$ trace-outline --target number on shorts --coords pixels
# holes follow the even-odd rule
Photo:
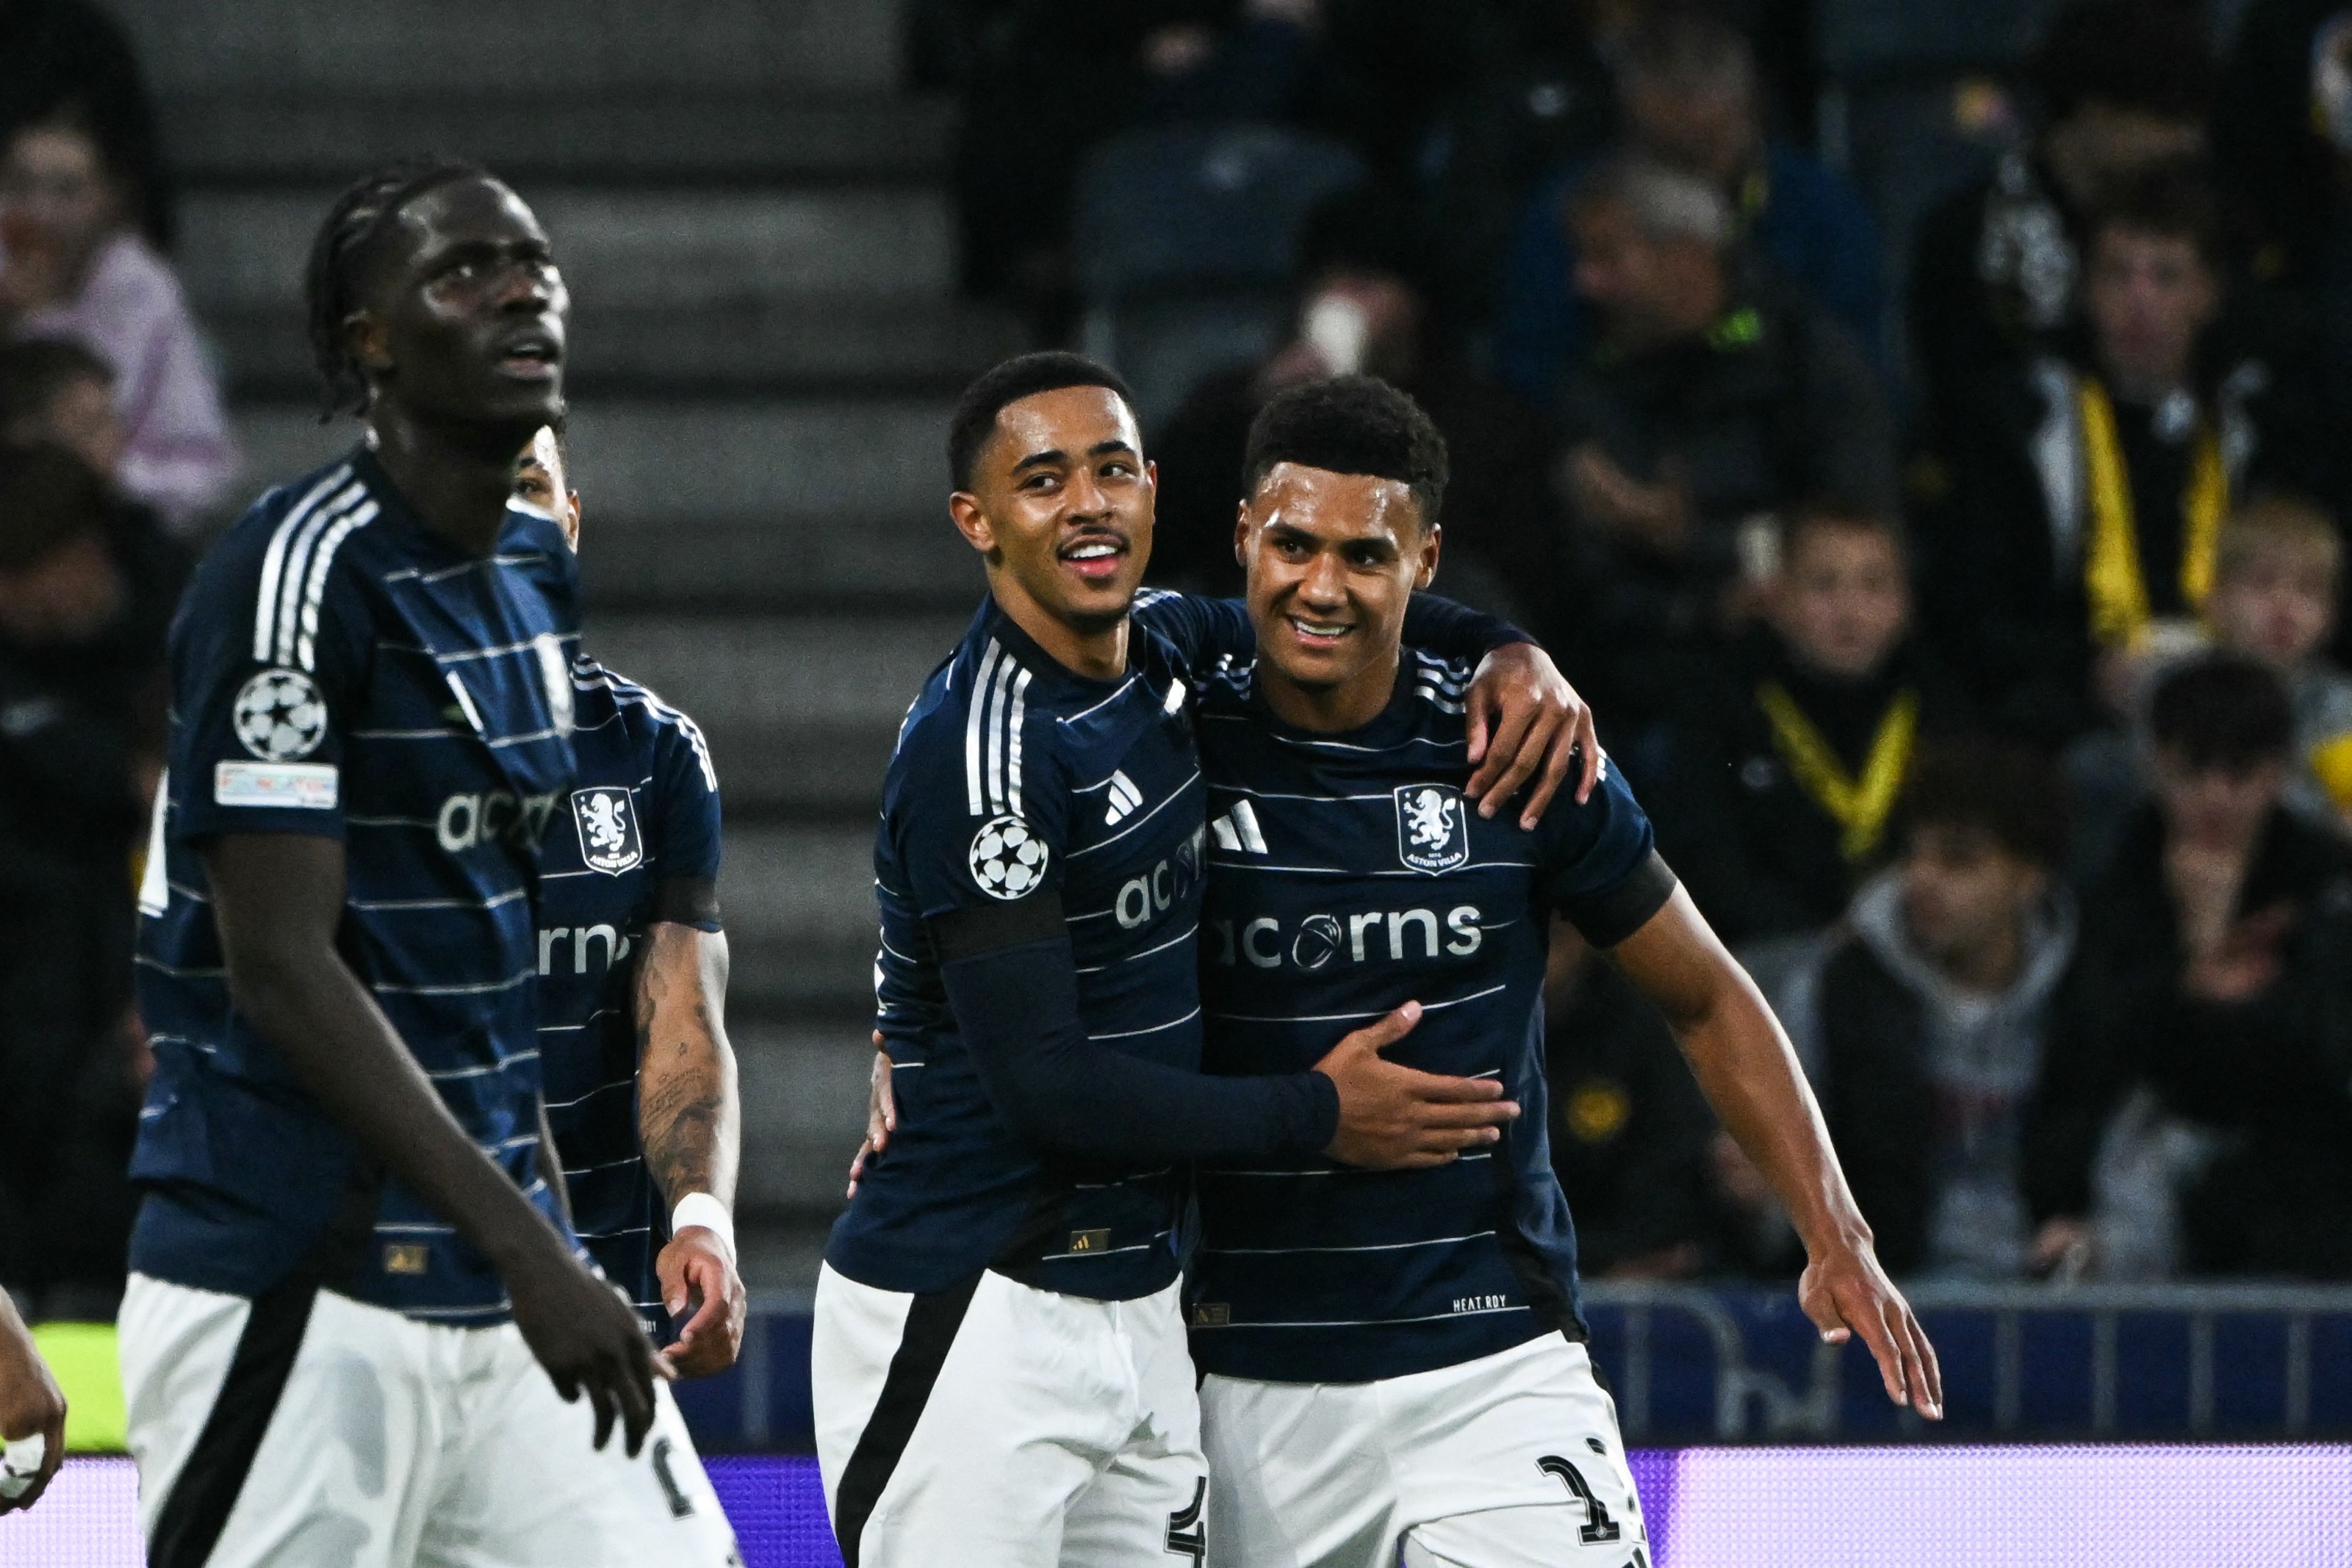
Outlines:
[[[1578,1469],[1570,1461],[1557,1456],[1545,1456],[1537,1461],[1539,1469],[1558,1479],[1576,1499],[1582,1502],[1586,1510],[1586,1522],[1580,1530],[1580,1541],[1588,1544],[1615,1542],[1621,1538],[1621,1527],[1614,1521]]]
[[[1165,1539],[1167,1553],[1189,1557],[1197,1567],[1205,1558],[1205,1531],[1202,1523],[1206,1482],[1205,1477],[1199,1479],[1192,1500],[1186,1507],[1171,1514]]]
[[[651,1466],[666,1498],[669,1510],[674,1518],[684,1519],[695,1512],[693,1502],[677,1482],[671,1468],[675,1446],[667,1436],[656,1437],[650,1449]]]

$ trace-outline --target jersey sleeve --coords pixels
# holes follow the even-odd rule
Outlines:
[[[348,736],[361,716],[373,650],[372,619],[357,579],[337,563],[299,582],[276,550],[236,548],[248,542],[233,537],[192,583],[170,651],[173,723],[168,763],[173,784],[173,837],[184,841],[235,832],[296,833],[341,838],[344,833],[342,765]]]
[[[1137,595],[1129,612],[1136,623],[1165,638],[1175,650],[1181,668],[1202,671],[1226,655],[1246,659],[1255,654],[1256,637],[1244,604],[1239,599],[1212,597],[1145,588]]]
[[[655,918],[714,932],[722,929],[714,891],[721,859],[721,805],[716,773],[705,738],[692,720],[681,712],[656,729],[651,798],[645,815],[651,827],[656,868],[666,889],[686,884],[680,898],[658,897]]]
[[[1597,947],[1609,948],[1631,936],[1664,907],[1679,884],[1655,849],[1652,825],[1614,766],[1604,762],[1601,781],[1583,805],[1557,800],[1538,828],[1545,899]]]
[[[943,922],[982,947],[1063,933],[1061,894],[1071,807],[1051,716],[1028,710],[1020,694],[1027,675],[1021,670],[1004,684],[1003,700],[981,700],[967,712],[961,705],[942,705],[908,728],[895,763],[886,811],[898,873],[917,917],[938,929]]]
[[[1447,659],[1466,659],[1474,663],[1496,648],[1535,639],[1507,622],[1433,594],[1418,591],[1410,596],[1402,632],[1403,641]]]

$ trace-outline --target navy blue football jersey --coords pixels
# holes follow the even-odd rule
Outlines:
[[[338,946],[470,1137],[553,1219],[557,1205],[537,1171],[540,1089],[534,917],[541,836],[572,787],[571,660],[577,637],[576,573],[559,530],[541,517],[512,511],[491,557],[471,558],[422,523],[364,450],[261,499],[200,565],[172,629],[169,766],[142,899],[137,996],[156,1055],[131,1169],[143,1192],[130,1261],[141,1273],[202,1289],[254,1296],[305,1264],[337,1289],[416,1318],[456,1323],[497,1322],[508,1312],[502,1283],[485,1260],[420,1200],[383,1174],[301,1089],[289,1067],[231,1004],[199,848],[215,834],[290,832],[343,841],[349,885]]]
[[[537,952],[540,1050],[549,1112],[578,1234],[607,1277],[626,1292],[663,1342],[672,1338],[653,1266],[668,1236],[667,1207],[646,1166],[639,1132],[634,958],[655,912],[657,884],[669,879],[716,880],[720,858],[720,801],[709,747],[691,718],[584,656],[573,667],[577,780],[550,829],[544,852]],[[696,921],[697,929],[717,931],[718,921]]]
[[[1645,816],[1612,771],[1584,806],[1560,797],[1531,833],[1509,812],[1482,819],[1467,798],[1463,699],[1471,671],[1407,648],[1391,703],[1369,725],[1343,734],[1318,734],[1283,723],[1253,693],[1254,666],[1240,661],[1200,682],[1198,721],[1212,834],[1200,952],[1208,1070],[1239,1075],[1303,1071],[1348,1033],[1414,999],[1425,1009],[1419,1026],[1386,1055],[1424,1071],[1498,1079],[1524,1110],[1495,1148],[1428,1171],[1373,1173],[1312,1157],[1202,1167],[1198,1175],[1202,1231],[1187,1287],[1195,1358],[1206,1372],[1270,1381],[1359,1383],[1454,1364],[1559,1329],[1579,1334],[1573,1226],[1548,1149],[1541,1000],[1550,913],[1563,911],[1599,944],[1614,944],[1652,916],[1673,892]]]
[[[948,1005],[926,923],[948,915],[1057,892],[1075,950],[1081,1017],[1089,1041],[1189,1071],[1200,1068],[1200,1005],[1195,959],[1203,838],[1203,801],[1184,669],[1204,637],[1247,647],[1247,622],[1236,606],[1164,597],[1132,627],[1129,673],[1115,682],[1084,679],[1059,666],[990,600],[909,710],[887,775],[875,857],[882,943],[877,964],[879,1026],[887,1042],[900,1126],[833,1233],[827,1260],[845,1276],[886,1289],[936,1290],[990,1265],[1034,1287],[1102,1300],[1131,1299],[1163,1288],[1176,1278],[1183,1172],[1089,1168],[1033,1153],[993,1108]]]

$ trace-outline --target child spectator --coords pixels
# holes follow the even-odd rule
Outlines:
[[[2032,1260],[2042,1268],[2084,1253],[2100,1275],[2250,1273],[2352,1279],[2352,847],[2283,808],[2294,734],[2287,693],[2267,667],[2222,651],[2191,660],[2162,678],[2151,704],[2157,794],[2128,827],[2106,878],[2084,900],[2081,941],[2053,1021],[2027,1140],[2026,1191],[2039,1230]]]
[[[71,109],[15,132],[0,167],[0,337],[73,339],[94,350],[113,370],[115,400],[127,441],[112,477],[126,493],[153,508],[173,530],[185,533],[198,523],[236,472],[237,458],[215,381],[177,280],[133,225],[122,174],[109,165],[84,117]]]
[[[2287,684],[2295,720],[2294,754],[2300,765],[2287,784],[2286,800],[2315,819],[2352,826],[2352,679],[2323,657],[2334,628],[2342,570],[2344,542],[2332,520],[2309,501],[2276,495],[2257,498],[2237,510],[2221,535],[2207,617],[2219,645],[2264,663]]]
[[[1912,635],[1904,547],[1896,525],[1882,514],[1832,503],[1807,505],[1790,520],[1764,621],[1733,646],[1714,679],[1699,683],[1669,724],[1668,761],[1656,780],[1643,780],[1663,851],[1719,933],[1733,943],[1813,931],[1832,922],[1884,854],[1888,826],[1919,741],[1958,722],[1958,700]]]
[[[2054,875],[2062,853],[2061,795],[2046,765],[2021,748],[1975,746],[1923,751],[1904,793],[1901,859],[1856,897],[1843,933],[1826,946],[1795,984],[1806,1003],[1792,1011],[1832,1139],[1889,1270],[1983,1279],[2014,1278],[2024,1270],[2030,1230],[2019,1180],[2023,1122],[2042,1055],[2052,1000],[2073,952],[2076,924],[2073,901]]]
[[[2085,353],[2046,356],[2032,365],[2032,393],[1998,391],[1974,404],[1948,438],[1956,508],[1934,530],[1931,580],[1942,585],[1935,619],[1948,645],[1959,649],[2005,725],[2053,748],[2125,707],[2143,655],[2191,636],[2212,587],[2220,531],[2233,497],[2256,479],[2309,485],[2317,446],[2305,424],[2313,399],[2281,356],[2250,351],[2217,328],[2223,300],[2216,197],[2200,164],[2175,163],[2148,171],[2116,195],[2088,224]]]

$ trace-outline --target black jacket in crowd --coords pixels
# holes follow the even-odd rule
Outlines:
[[[1780,681],[1853,774],[1858,774],[1889,706],[1901,689],[1918,692],[1921,741],[1965,727],[1967,701],[1915,638],[1904,640],[1874,676],[1849,682],[1802,667],[1774,631],[1759,626],[1739,640],[1706,677],[1690,681],[1664,727],[1664,763],[1636,780],[1656,826],[1660,847],[1715,929],[1731,943],[1815,930],[1837,921],[1864,877],[1892,849],[1891,841],[1861,863],[1848,861],[1842,849],[1843,828],[1798,784],[1780,752],[1757,691],[1767,681]]]
[[[2059,1000],[2027,1144],[2026,1191],[2035,1219],[2091,1213],[2093,1163],[2113,1111],[2135,1084],[2149,1085],[2170,1112],[2225,1133],[2224,1151],[2181,1197],[2185,1262],[2191,1272],[2352,1278],[2352,846],[2281,809],[2272,813],[2238,901],[2244,915],[2284,907],[2293,923],[2280,945],[2281,974],[2254,998],[2228,1005],[2190,998],[2181,989],[2185,954],[2164,869],[2162,821],[2149,806],[2132,824],[2105,879],[2085,900],[2081,945]]]

